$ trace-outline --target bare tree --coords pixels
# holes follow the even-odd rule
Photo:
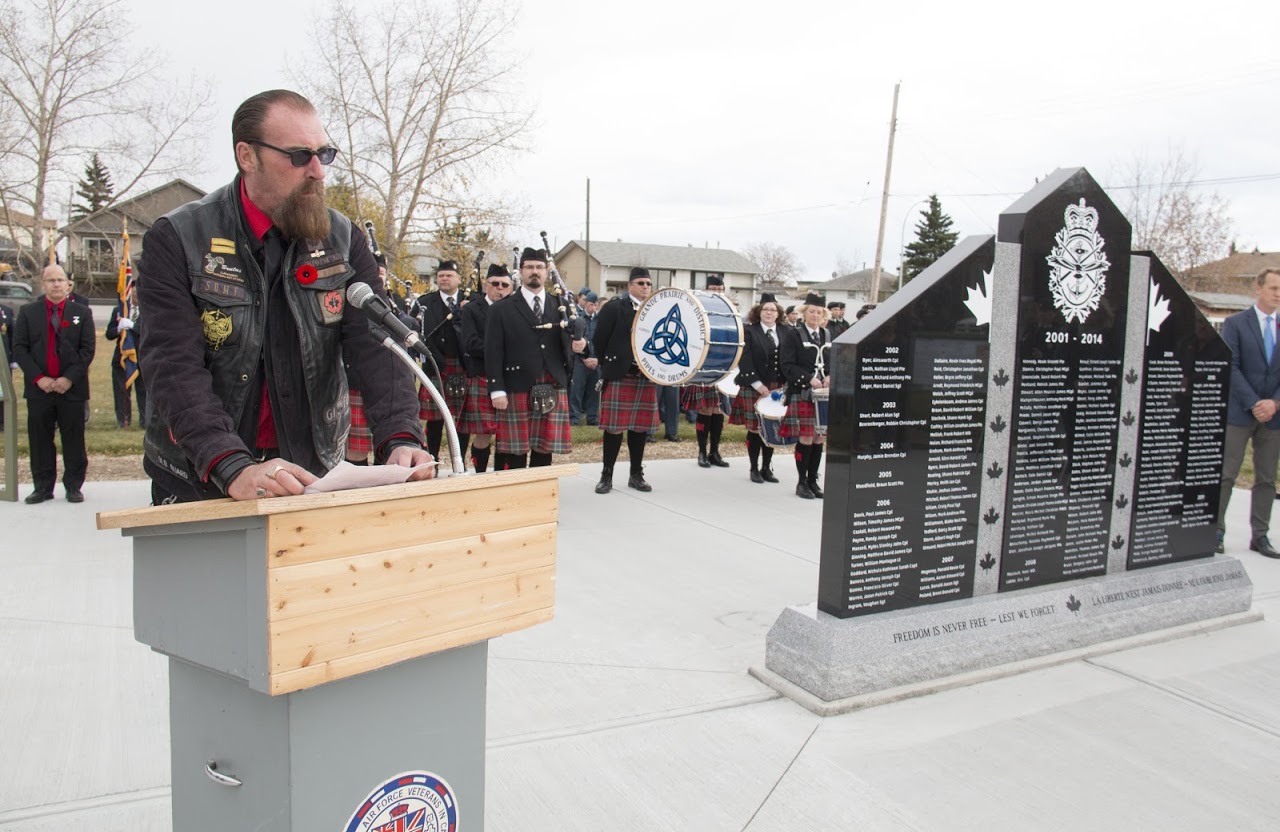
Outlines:
[[[1130,187],[1126,213],[1133,226],[1133,248],[1152,251],[1176,274],[1185,279],[1193,268],[1218,257],[1227,249],[1232,229],[1227,202],[1215,192],[1198,192],[1194,183],[1199,171],[1197,159],[1177,146],[1172,146],[1163,162],[1154,162],[1143,155],[1135,156],[1123,174]]]
[[[745,256],[762,269],[757,281],[757,287],[794,285],[795,280],[803,270],[803,266],[792,252],[783,245],[769,242],[761,242],[748,245],[744,251]]]
[[[48,211],[51,187],[64,186],[69,190],[84,159],[95,150],[109,160],[117,178],[116,202],[150,179],[192,171],[200,126],[199,107],[208,97],[207,85],[194,81],[177,84],[167,78],[161,91],[161,63],[120,36],[131,29],[122,0],[0,0],[0,113],[6,123],[0,155],[0,208],[5,211],[9,234],[22,246],[14,211],[30,213],[30,250],[21,252],[29,267],[38,266],[54,241],[45,241],[41,220]]]
[[[334,140],[342,145],[341,165],[359,204],[377,204],[384,208],[378,224],[387,230],[383,246],[393,263],[406,242],[432,239],[435,225],[462,210],[475,222],[501,223],[505,218],[501,205],[484,206],[468,194],[471,184],[507,150],[515,149],[531,115],[517,105],[510,86],[514,14],[501,0],[383,1],[373,7],[339,1],[316,26],[312,56],[299,70],[295,79],[331,125]]]

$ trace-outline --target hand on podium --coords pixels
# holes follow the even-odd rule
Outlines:
[[[228,490],[228,496],[236,500],[251,500],[274,496],[302,495],[305,486],[317,480],[314,475],[297,465],[281,459],[273,459],[247,467],[233,480]]]
[[[406,445],[402,445],[392,449],[386,460],[386,464],[412,468],[434,461],[434,457],[425,450],[413,448]],[[409,478],[409,481],[431,479],[435,474],[435,466],[430,466],[413,473]]]

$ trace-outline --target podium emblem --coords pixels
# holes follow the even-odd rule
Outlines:
[[[360,805],[344,827],[345,832],[457,832],[458,807],[452,790],[444,779],[435,774],[425,771],[411,771],[396,775],[374,789]]]

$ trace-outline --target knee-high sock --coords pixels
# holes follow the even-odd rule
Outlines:
[[[699,453],[704,455],[707,451],[708,435],[707,426],[707,420],[711,418],[702,414],[698,414],[696,418],[696,437]]]
[[[439,459],[444,427],[443,421],[429,421],[427,424],[427,449],[434,459]]]
[[[642,469],[643,459],[647,438],[646,433],[635,431],[627,431],[627,443],[630,460],[630,471],[632,475],[641,473]]]
[[[530,452],[529,467],[543,467],[552,465],[552,454],[533,451]]]
[[[723,414],[714,414],[706,417],[709,433],[709,440],[710,452],[714,454],[719,454],[720,441],[725,418]]]
[[[795,454],[796,465],[799,477],[802,481],[806,480],[808,476],[808,462],[810,446],[805,444],[797,443]]]
[[[758,465],[762,446],[762,441],[760,435],[749,431],[747,435],[747,446],[751,471],[759,471]],[[768,467],[767,460],[764,467]]]
[[[472,458],[474,469],[477,473],[482,473],[486,471],[490,455],[490,446],[487,445],[482,448],[472,446]],[[497,461],[495,459],[495,466]]]
[[[606,472],[612,472],[621,448],[623,437],[622,433],[615,433],[605,432],[603,439],[603,470]]]
[[[823,453],[824,445],[816,442],[811,448],[808,460],[807,472],[809,480],[816,480],[818,473]]]
[[[762,445],[762,468],[771,471],[771,464],[774,453],[774,448]],[[757,439],[760,441],[758,436]]]

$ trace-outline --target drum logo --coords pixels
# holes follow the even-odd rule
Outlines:
[[[344,826],[344,832],[456,832],[458,821],[458,807],[452,791],[446,782],[435,774],[424,771],[413,771],[399,774],[373,790]]]
[[[673,305],[667,315],[660,320],[655,327],[651,336],[643,347],[644,352],[655,357],[661,364],[689,367],[688,334],[681,317],[679,305]]]
[[[1046,259],[1050,269],[1049,285],[1054,305],[1069,323],[1076,321],[1082,324],[1098,307],[1106,288],[1106,271],[1110,264],[1103,250],[1105,243],[1097,231],[1099,216],[1096,208],[1087,207],[1082,197],[1078,205],[1069,205],[1064,212],[1065,226],[1055,235],[1055,245]]]

